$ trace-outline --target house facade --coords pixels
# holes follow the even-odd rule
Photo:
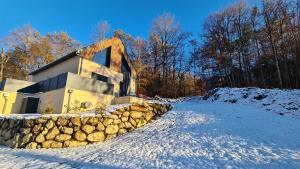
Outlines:
[[[80,110],[86,111],[95,109],[99,106],[104,105],[117,104],[133,102],[140,102],[143,100],[136,97],[136,73],[132,64],[129,59],[124,46],[120,39],[115,36],[110,39],[106,39],[89,46],[73,52],[53,62],[30,73],[30,81],[24,81],[12,79],[7,79],[3,81],[0,87],[0,108],[1,114],[36,113],[42,112],[53,109],[53,113],[71,113]]]

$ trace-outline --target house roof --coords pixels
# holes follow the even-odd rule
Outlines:
[[[79,50],[74,51],[56,60],[38,69],[28,74],[30,75],[34,75],[39,73],[50,68],[63,62],[76,56],[81,56],[79,57],[85,58],[79,54],[79,52],[86,49],[91,46],[95,45],[96,44],[92,44],[82,48]],[[125,48],[125,46],[123,52],[124,53],[124,57],[128,63],[128,64],[134,75],[136,74],[135,69],[131,62]],[[123,43],[121,42],[123,46],[124,46]],[[119,40],[121,41],[120,38]]]
[[[70,53],[50,63],[28,74],[30,75],[34,75],[41,72],[54,66],[67,60],[77,55],[77,51],[74,51]]]

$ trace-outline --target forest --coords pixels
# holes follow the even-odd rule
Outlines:
[[[127,49],[128,54],[133,62],[138,75],[137,84],[139,95],[168,97],[175,98],[184,96],[203,95],[207,90],[217,87],[249,87],[272,88],[283,88],[287,89],[300,88],[300,0],[262,0],[260,5],[253,6],[241,1],[226,7],[209,15],[202,24],[199,20],[199,32],[190,32],[183,30],[180,24],[172,13],[165,13],[153,19],[148,37],[134,37],[120,29],[112,30],[108,21],[100,21],[91,34],[91,43],[103,39],[111,35],[120,37]],[[12,31],[9,35],[0,40],[0,47],[2,47],[0,62],[0,81],[6,78],[27,79],[30,72],[63,56],[81,47],[81,43],[77,41],[66,32],[60,32],[48,33],[44,35],[30,25],[25,25]]]

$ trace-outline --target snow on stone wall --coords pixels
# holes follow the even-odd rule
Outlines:
[[[109,114],[102,115],[100,114],[87,116],[75,115],[70,116],[66,115],[50,116],[39,116],[35,118],[25,118],[6,117],[0,119],[0,144],[12,147],[13,148],[26,148],[30,149],[45,148],[53,148],[76,147],[96,142],[102,142],[131,131],[148,123],[152,120],[171,109],[171,104],[147,103],[143,104],[134,104],[114,110]]]

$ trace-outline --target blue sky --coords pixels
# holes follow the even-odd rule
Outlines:
[[[100,0],[26,0],[1,0],[0,15],[0,39],[8,35],[10,31],[15,28],[20,27],[26,24],[30,24],[43,34],[49,32],[62,31],[66,31],[74,38],[79,41],[84,45],[89,44],[91,40],[90,36],[96,24],[101,21],[106,20],[109,22],[113,30],[122,29],[126,32],[134,36],[139,36],[147,38],[153,19],[166,11],[176,16],[176,20],[180,22],[183,29],[191,32],[195,35],[201,31],[201,25],[203,21],[209,14],[225,7],[237,1],[235,0],[168,0]],[[246,0],[250,4],[256,4],[260,0]]]

